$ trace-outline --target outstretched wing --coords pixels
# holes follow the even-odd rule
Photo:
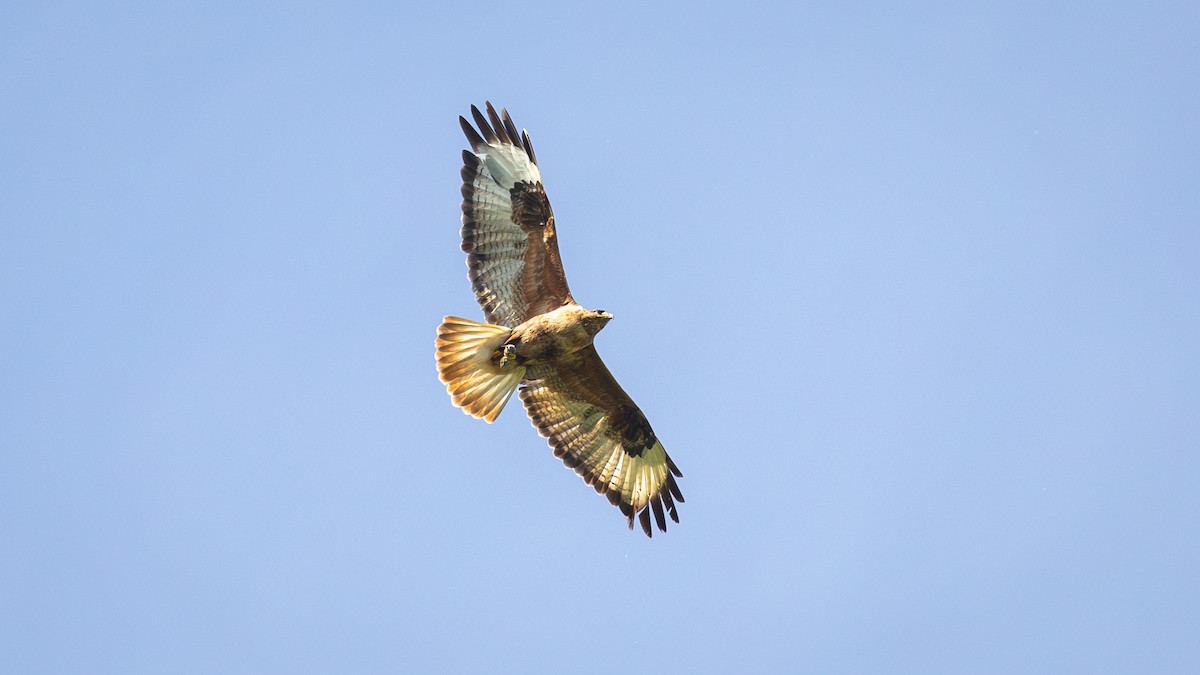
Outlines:
[[[666,531],[666,516],[679,523],[675,502],[685,501],[674,478],[683,476],[666,452],[639,408],[622,389],[603,363],[593,345],[551,365],[536,365],[528,369],[520,396],[535,426],[567,466],[572,468],[600,494],[604,495],[625,514],[632,530],[635,514],[647,536],[652,536],[650,520],[651,511],[660,530]]]
[[[486,105],[488,119],[473,105],[472,115],[478,131],[462,116],[459,121],[472,149],[463,151],[462,186],[462,248],[468,255],[469,276],[477,299],[489,323],[513,327],[536,315],[550,311],[572,301],[563,270],[557,244],[553,213],[544,191],[534,152],[527,132],[518,133],[507,111],[502,109],[499,116],[489,101]]]

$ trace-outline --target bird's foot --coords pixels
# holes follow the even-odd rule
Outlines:
[[[510,344],[506,344],[500,349],[497,352],[499,359],[499,366],[503,368],[508,365],[515,364],[517,360],[516,350],[515,345]]]

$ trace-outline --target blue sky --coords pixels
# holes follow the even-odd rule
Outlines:
[[[9,672],[914,672],[1195,672],[1200,669],[1200,189],[1200,9],[1182,3],[658,4],[481,4],[9,3],[0,20],[0,607],[0,653]],[[516,405],[489,427],[454,410],[433,369],[433,331],[444,313],[478,318],[458,246],[460,115],[490,98],[534,138],[575,298],[616,314],[597,347],[683,469],[681,524],[648,541],[558,462]]]

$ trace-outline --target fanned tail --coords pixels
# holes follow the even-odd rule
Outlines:
[[[481,418],[490,423],[495,420],[524,376],[527,368],[514,363],[502,367],[494,362],[493,356],[512,332],[509,328],[455,317],[447,316],[439,327],[435,344],[439,378],[445,384],[455,406],[462,408],[464,412],[476,418]]]

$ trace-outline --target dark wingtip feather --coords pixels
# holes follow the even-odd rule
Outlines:
[[[531,162],[536,166],[537,162],[536,155],[533,148],[529,134],[526,130],[522,130],[521,139],[522,137],[522,144]]]
[[[464,117],[459,115],[460,125],[472,148],[477,150],[486,145],[483,138],[480,135]]]
[[[674,522],[678,523],[679,519],[676,507],[673,501],[669,490],[660,490],[660,495],[664,503],[668,513]]]
[[[650,525],[650,509],[644,507],[637,516],[644,532],[647,536],[653,538],[652,529]]]
[[[482,134],[485,140],[489,143],[499,144],[500,142],[494,130],[492,129],[487,120],[476,106],[472,105],[471,108],[472,116],[479,130]]]
[[[668,476],[666,483],[666,486],[676,501],[683,503],[686,501],[683,497],[676,482],[672,476]]]
[[[519,133],[506,108],[501,108],[500,115],[505,130],[513,144],[516,145],[521,141]]]
[[[651,505],[656,523],[660,531],[666,532],[666,521],[663,509],[663,505],[660,498],[657,497],[651,500]]]
[[[511,145],[513,144],[513,140],[509,138],[505,126],[490,101],[486,101],[485,105],[492,127],[502,142]]]
[[[677,477],[683,477],[681,472],[671,459],[669,455],[665,455],[664,453],[668,466],[672,474]]]

